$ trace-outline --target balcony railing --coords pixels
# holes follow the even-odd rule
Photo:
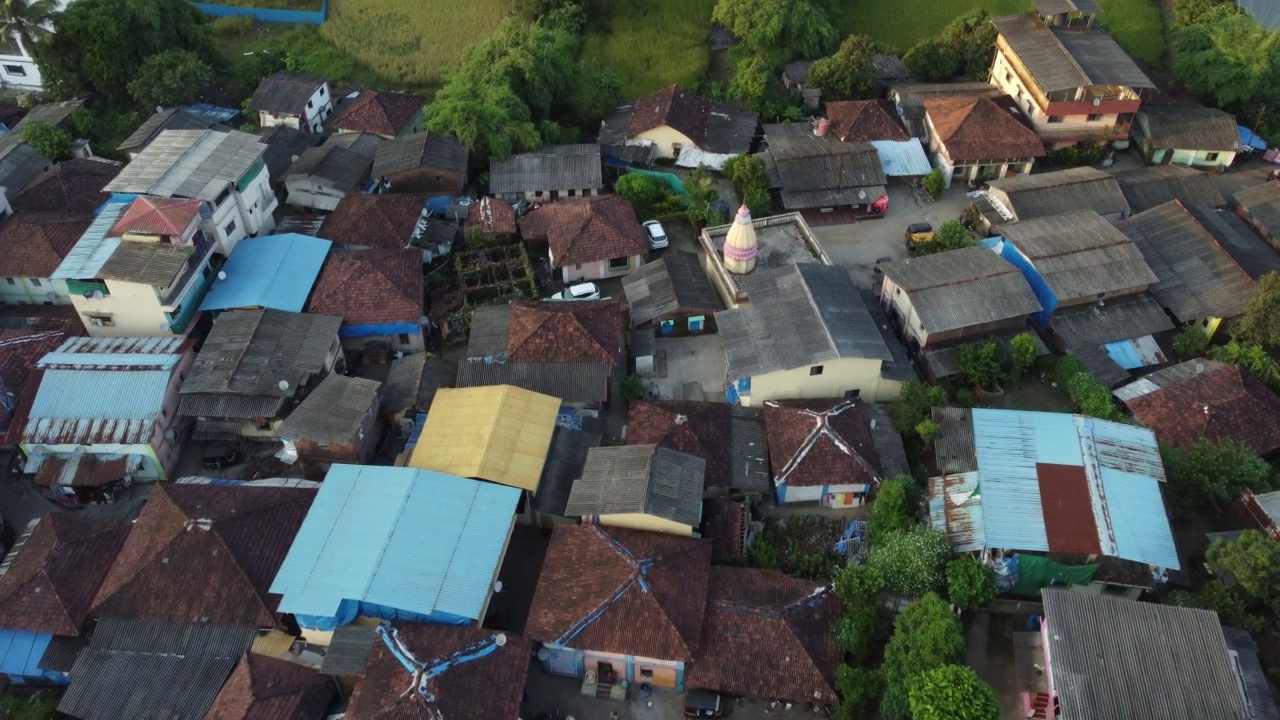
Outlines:
[[[213,253],[214,245],[200,230],[193,237],[194,249],[187,262],[186,268],[180,277],[172,286],[168,294],[162,298],[161,304],[167,307],[175,304],[186,289],[192,278],[204,264],[205,259]]]

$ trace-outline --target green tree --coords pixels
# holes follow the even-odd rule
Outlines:
[[[202,88],[213,76],[213,68],[196,54],[185,50],[174,49],[165,51],[147,58],[137,72],[137,76],[127,85],[131,96],[141,105],[148,108],[185,104],[194,101],[199,95]]]
[[[888,590],[902,597],[915,598],[941,589],[944,582],[944,566],[952,551],[952,547],[945,534],[929,526],[918,525],[903,531],[890,533],[873,548],[868,563],[883,575]]]
[[[773,67],[761,55],[747,54],[741,56],[735,64],[733,77],[726,92],[729,98],[757,112],[763,111],[771,93],[773,81]]]
[[[1127,416],[1122,415],[1115,407],[1112,396],[1108,388],[1092,377],[1080,361],[1071,357],[1063,357],[1057,361],[1054,376],[1055,382],[1068,393],[1080,413],[1092,417],[1119,422],[1127,422]]]
[[[1242,14],[1231,0],[1178,0],[1174,5],[1175,20],[1174,27],[1179,28],[1199,24],[1213,23],[1223,18]]]
[[[936,199],[941,197],[945,189],[945,185],[942,172],[940,168],[934,168],[922,178],[922,185],[927,193],[932,197]]]
[[[947,590],[951,602],[963,609],[974,609],[985,606],[995,598],[998,592],[992,572],[984,563],[972,557],[964,556],[950,561],[946,568]]]
[[[1000,374],[1000,363],[997,357],[997,347],[994,342],[989,341],[980,343],[969,343],[960,346],[957,351],[956,368],[973,386],[980,388],[990,388],[994,386]]]
[[[777,66],[796,57],[820,57],[828,53],[834,45],[838,36],[823,10],[807,0],[718,0],[713,12],[712,19],[722,25],[740,40],[743,53],[761,56],[771,66]]]
[[[903,63],[915,78],[922,81],[930,82],[949,78],[959,73],[961,58],[946,44],[935,38],[921,40],[902,57]]]
[[[1260,100],[1275,97],[1277,34],[1267,31],[1247,16],[1233,15],[1210,22],[1183,27],[1173,31],[1170,44],[1174,59],[1173,69],[1188,89],[1206,103],[1221,108],[1255,107]]]
[[[1038,346],[1035,338],[1031,333],[1025,332],[1017,335],[1010,341],[1011,349],[1009,359],[1009,366],[1008,378],[1010,382],[1018,382],[1035,361]]]
[[[824,95],[839,98],[856,98],[872,96],[876,92],[877,82],[873,61],[874,45],[869,37],[854,34],[846,38],[834,54],[816,61],[812,67],[807,81],[810,86],[821,88]]]
[[[836,709],[836,717],[846,720],[863,720],[883,688],[883,679],[878,671],[870,668],[852,667],[842,663],[836,670],[836,690],[841,699]]]
[[[25,0],[6,0],[0,11],[0,32],[4,38],[17,37],[28,52],[33,52],[38,43],[49,36],[49,27],[59,7],[54,0],[36,0],[32,2]]]
[[[881,713],[884,718],[903,718],[909,711],[907,704],[908,689],[913,678],[921,673],[949,664],[957,664],[963,661],[965,642],[959,620],[944,601],[934,593],[928,593],[908,606],[894,621],[894,632],[885,649],[881,672],[887,686],[881,700]]]
[[[936,437],[941,430],[941,426],[931,419],[925,419],[915,426],[916,433],[924,443],[929,443]]]
[[[719,196],[713,185],[714,178],[710,170],[704,165],[700,165],[694,169],[684,181],[684,185],[687,192],[687,215],[691,223],[697,228],[710,224],[711,218],[711,212],[710,206],[718,200]]]
[[[35,149],[39,154],[54,160],[64,159],[70,156],[71,145],[74,139],[69,133],[42,120],[33,120],[22,127],[20,134],[21,138]]]
[[[1256,343],[1271,351],[1280,350],[1280,273],[1268,272],[1257,280],[1241,316],[1237,319],[1232,328],[1232,337],[1243,342]]]
[[[889,402],[888,413],[894,428],[905,436],[911,436],[915,434],[920,423],[931,418],[931,408],[946,406],[947,396],[945,388],[925,384],[919,381],[911,380],[901,386],[898,397]]]
[[[914,247],[917,254],[923,255],[976,246],[977,241],[969,230],[958,220],[952,220],[945,223],[935,232],[932,241],[915,243]]]
[[[768,178],[763,160],[758,155],[750,154],[742,154],[727,160],[723,167],[723,174],[730,179],[740,200],[743,200],[750,191],[760,188],[767,190],[768,184]]]
[[[1248,489],[1258,492],[1269,491],[1273,486],[1271,467],[1247,447],[1232,440],[1215,440],[1202,437],[1193,441],[1183,450],[1161,443],[1161,454],[1167,478],[1167,492],[1170,503],[1177,512],[1184,514],[1198,512],[1210,508],[1219,513],[1224,511]]]
[[[1217,613],[1222,624],[1241,628],[1253,632],[1261,631],[1264,626],[1263,618],[1258,614],[1250,611],[1241,591],[1236,586],[1228,586],[1219,580],[1215,579],[1208,582],[1197,592],[1181,590],[1171,592],[1166,596],[1165,603],[1173,606],[1205,609]]]
[[[579,127],[598,127],[600,122],[611,115],[624,98],[622,82],[616,74],[608,71],[594,71],[595,61],[583,61],[579,72],[585,80],[578,85],[571,98],[572,113],[580,120]]]
[[[991,14],[984,9],[975,9],[955,19],[945,27],[940,37],[941,42],[959,57],[960,65],[957,71],[966,75],[975,80],[986,81],[993,62],[998,31],[992,22]]]
[[[1000,720],[1000,708],[995,691],[968,666],[949,664],[920,673],[909,684],[909,703],[912,720]]]
[[[1215,539],[1206,553],[1206,564],[1213,573],[1222,579],[1230,578],[1231,587],[1238,588],[1245,600],[1252,605],[1269,609],[1273,613],[1280,612],[1280,543],[1261,532],[1252,529],[1244,531],[1236,540]]]
[[[880,601],[879,596],[884,586],[884,576],[876,569],[868,565],[849,564],[837,573],[833,583],[836,594],[841,598],[845,614],[837,623],[835,630],[837,644],[844,650],[860,657],[864,657],[871,653],[873,647],[885,639],[888,612]]]
[[[1178,359],[1187,360],[1200,356],[1207,348],[1210,339],[1199,326],[1192,324],[1185,327],[1173,336],[1173,346]]]
[[[1256,377],[1273,390],[1280,392],[1280,366],[1260,345],[1233,340],[1225,345],[1211,348],[1209,354],[1211,358],[1223,362],[1241,365],[1249,370]]]
[[[37,45],[36,52],[46,90],[60,98],[78,97],[94,91],[102,103],[123,109],[131,97],[128,88],[148,59],[175,48],[190,53],[210,67],[221,68],[223,60],[215,44],[215,36],[205,15],[186,0],[152,0],[145,2],[130,0],[78,0],[54,17],[54,34]]]
[[[630,202],[640,218],[651,218],[668,213],[680,207],[671,188],[664,182],[656,178],[638,173],[628,173],[621,176],[615,184],[615,191]]]
[[[907,530],[916,524],[916,505],[914,479],[907,475],[897,475],[881,482],[868,512],[867,530],[869,541],[873,544],[880,544],[893,533]]]

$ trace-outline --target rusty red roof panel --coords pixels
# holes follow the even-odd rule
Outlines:
[[[1046,463],[1036,463],[1036,474],[1039,486],[1046,534],[1050,552],[1100,554],[1101,549],[1088,480],[1084,467]]]

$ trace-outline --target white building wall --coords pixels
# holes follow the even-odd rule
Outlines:
[[[0,277],[0,304],[7,305],[67,305],[71,303],[68,293],[65,280],[57,279],[17,277]]]

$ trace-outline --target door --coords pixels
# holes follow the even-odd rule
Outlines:
[[[694,333],[703,332],[705,321],[705,316],[698,315],[700,316],[693,316],[688,318],[688,328],[689,332]]]

